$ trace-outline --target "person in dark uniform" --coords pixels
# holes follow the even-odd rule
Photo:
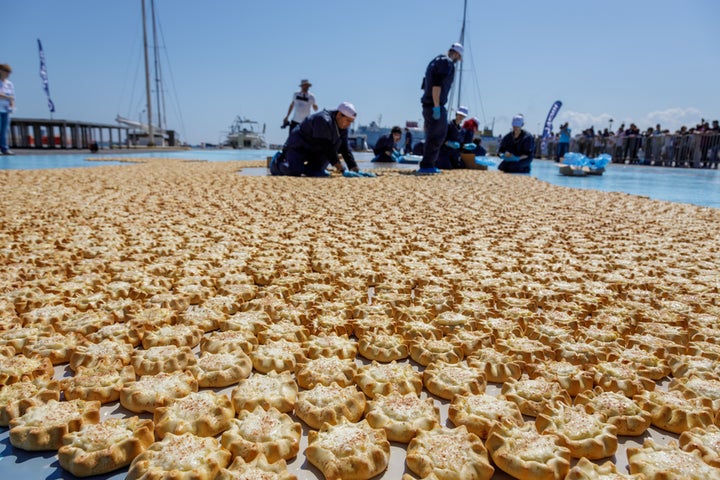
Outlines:
[[[457,110],[454,118],[448,125],[445,140],[440,149],[438,155],[436,166],[441,169],[448,169],[461,168],[463,165],[460,155],[465,136],[465,132],[462,127],[463,122],[468,114],[468,109],[461,105]]]
[[[530,173],[535,147],[535,141],[533,136],[528,132],[522,128],[524,124],[524,119],[523,115],[519,114],[513,117],[512,122],[512,131],[505,135],[502,139],[499,146],[498,154],[503,160],[498,167],[499,170],[508,173]]]
[[[272,175],[306,176],[313,177],[325,177],[330,176],[326,169],[330,164],[342,173],[347,171],[358,172],[358,167],[348,143],[348,130],[357,115],[354,105],[344,101],[333,111],[324,110],[306,117],[301,124],[294,128],[284,146],[282,152],[278,152],[271,161],[270,170]],[[347,167],[339,160],[338,155],[342,155]]]
[[[394,126],[391,130],[390,134],[384,135],[379,138],[375,144],[373,151],[376,155],[371,162],[396,162],[400,156],[400,152],[397,148],[397,143],[399,142],[403,132],[399,126]]]
[[[417,173],[422,174],[436,174],[441,172],[436,166],[439,151],[445,139],[448,123],[446,106],[448,95],[453,82],[456,62],[462,60],[463,46],[455,42],[445,54],[438,55],[428,64],[422,84],[423,94],[421,98],[425,135],[425,142],[423,154]]]
[[[405,131],[405,137],[404,154],[411,154],[413,150],[412,137],[413,139],[412,132],[406,126]]]

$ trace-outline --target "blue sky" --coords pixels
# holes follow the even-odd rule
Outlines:
[[[263,0],[155,0],[159,26],[159,49],[164,82],[167,124],[190,143],[219,142],[237,114],[266,124],[268,141],[280,143],[288,132],[279,128],[300,78],[309,78],[321,108],[332,108],[345,99],[357,105],[359,123],[403,124],[407,120],[420,121],[420,84],[427,62],[459,39],[463,0],[368,0],[353,2],[341,0]],[[660,123],[671,130],[720,117],[720,96],[716,90],[720,76],[720,3],[716,0],[606,0],[598,3],[579,0],[468,1],[462,100],[483,125],[494,126],[496,135],[507,131],[513,114],[524,113],[528,130],[538,133],[554,100],[564,103],[553,125],[568,121],[576,132],[591,125],[604,128],[634,121],[641,129]],[[0,62],[12,65],[19,118],[49,118],[49,113],[39,74],[37,38],[43,41],[52,98],[57,109],[52,118],[112,123],[118,114],[135,120],[143,116],[145,98],[140,0],[5,0],[0,31]]]

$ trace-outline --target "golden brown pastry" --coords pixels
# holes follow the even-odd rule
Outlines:
[[[342,418],[336,425],[326,423],[317,431],[310,431],[308,437],[308,446],[305,453],[309,462],[317,467],[323,474],[326,480],[368,480],[378,475],[386,469],[389,463],[390,451],[390,446],[383,429],[373,429],[365,420],[355,423]]]
[[[490,479],[493,475],[494,469],[489,462],[488,453],[479,437],[467,431],[466,427],[448,428],[437,425],[431,430],[420,430],[408,446],[406,460],[408,468],[420,476],[425,477],[433,473],[439,478],[474,478],[479,480]]]
[[[296,456],[299,450],[302,427],[300,423],[294,422],[290,416],[273,408],[266,410],[259,406],[252,411],[246,410],[238,412],[237,418],[233,419],[228,428],[222,435],[220,443],[235,456],[251,462],[257,455],[263,455],[268,461],[272,463],[282,459],[287,460]]]
[[[66,434],[62,439],[63,444],[58,451],[58,459],[60,466],[77,477],[84,477],[104,474],[118,469],[128,465],[154,441],[152,420],[142,420],[135,416],[127,418],[108,418],[100,423],[84,425],[80,430]]]

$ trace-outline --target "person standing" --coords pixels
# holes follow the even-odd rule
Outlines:
[[[283,120],[283,128],[289,125],[289,133],[307,117],[311,113],[311,109],[317,112],[318,111],[318,107],[314,94],[308,91],[312,85],[308,79],[302,79],[300,83],[301,90],[294,93],[293,98],[289,107],[286,115]],[[288,122],[291,112],[293,112],[292,120]]]
[[[560,126],[559,136],[555,161],[559,162],[569,150],[571,135],[571,130],[569,127],[568,121],[566,123]]]
[[[13,155],[13,153],[9,148],[8,141],[10,126],[10,114],[15,110],[15,92],[13,83],[8,78],[12,71],[11,67],[7,64],[0,64],[0,152],[4,155]]]
[[[498,154],[503,160],[498,167],[498,170],[508,173],[530,173],[535,147],[534,137],[528,132],[522,128],[524,125],[524,119],[523,115],[519,114],[513,117],[512,122],[512,131],[505,135],[502,139],[498,150]]]
[[[306,117],[301,124],[292,130],[281,152],[277,153],[270,162],[270,171],[272,175],[320,177],[327,177],[331,175],[325,170],[330,164],[343,173],[360,172],[348,143],[348,130],[357,115],[354,105],[348,102],[343,102],[334,111],[323,110]],[[341,155],[348,167],[343,166],[337,155]]]
[[[428,64],[422,84],[423,93],[421,100],[424,123],[425,141],[423,156],[419,166],[418,174],[436,174],[441,172],[436,166],[439,151],[445,140],[448,125],[446,103],[454,78],[456,62],[462,60],[463,46],[459,43],[453,43],[446,54],[438,55]]]

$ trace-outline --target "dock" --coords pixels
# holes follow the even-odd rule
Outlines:
[[[132,148],[136,146],[138,134],[135,129],[123,125],[56,119],[31,119],[13,117],[11,120],[9,136],[8,140],[11,148],[20,149],[73,149]],[[168,131],[168,146],[175,146],[175,131]]]

